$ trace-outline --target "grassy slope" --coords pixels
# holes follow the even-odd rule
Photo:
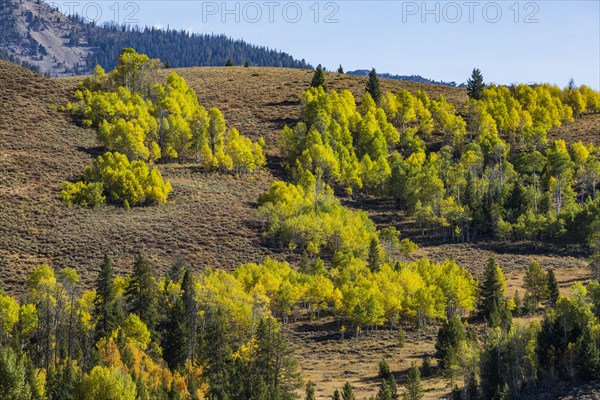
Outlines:
[[[282,250],[269,248],[259,233],[260,223],[255,215],[256,199],[273,181],[284,177],[277,154],[277,134],[284,124],[292,124],[299,118],[301,93],[312,79],[312,71],[268,68],[193,68],[177,70],[197,92],[200,102],[207,107],[217,106],[224,112],[229,125],[254,138],[264,136],[269,146],[269,169],[245,178],[202,173],[194,165],[161,165],[162,173],[173,183],[174,191],[169,204],[159,207],[124,210],[109,205],[92,210],[75,207],[65,207],[58,198],[62,181],[76,178],[99,152],[93,131],[74,126],[65,114],[52,110],[52,106],[65,104],[80,78],[46,79],[0,60],[0,227],[0,286],[12,293],[22,292],[27,274],[32,268],[46,261],[57,268],[68,266],[78,268],[86,285],[92,284],[104,251],[113,254],[118,272],[128,272],[136,252],[142,249],[154,260],[157,274],[163,273],[181,255],[194,270],[210,267],[230,269],[243,262],[259,261],[268,255],[281,259],[296,260],[293,256]],[[406,369],[412,359],[432,351],[433,332],[410,333],[407,348],[398,349],[391,331],[365,332],[361,338],[339,342],[335,322],[315,324],[296,323],[286,329],[298,349],[305,376],[316,381],[322,399],[349,379],[358,389],[361,398],[372,387],[378,361],[385,355],[394,369]],[[505,246],[495,243],[461,244],[422,244],[417,256],[428,256],[438,260],[452,256],[478,274],[489,255],[496,254],[501,264],[508,269],[509,294],[521,286],[523,271],[532,258],[540,259],[544,266],[558,268],[558,278],[563,287],[586,276],[585,263],[578,257],[560,254],[532,254],[531,249]],[[425,89],[433,99],[442,93],[458,107],[467,99],[463,89],[382,79],[382,91]],[[600,144],[600,115],[585,117],[551,135],[563,135],[569,142],[580,138]],[[384,202],[348,202],[351,207],[366,208],[378,224],[398,224],[405,233],[412,230],[401,214]],[[327,83],[333,89],[349,88],[355,95],[362,95],[367,78],[345,75],[327,74]],[[445,390],[443,381],[428,380],[429,397],[434,398]]]

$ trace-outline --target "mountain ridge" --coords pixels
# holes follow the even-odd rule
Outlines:
[[[153,58],[158,58],[174,67],[209,66],[223,65],[230,59],[239,66],[247,61],[250,65],[312,69],[311,65],[304,60],[299,60],[284,52],[252,44],[223,35],[193,34],[185,31],[165,30],[150,27],[110,24],[97,25],[77,15],[67,16],[49,4],[41,0],[7,0],[0,3],[0,58],[13,62],[45,75],[52,76],[64,76],[89,74],[98,63],[107,70],[112,70],[115,66],[122,48],[132,47],[147,54]]]
[[[464,83],[458,84],[453,81],[449,82],[441,81],[436,81],[432,79],[426,78],[420,75],[403,75],[388,73],[378,73],[379,78],[385,78],[395,80],[407,81],[412,82],[433,84],[453,87],[457,87],[462,88],[466,86]],[[371,70],[363,69],[359,69],[346,72],[347,74],[359,76],[368,76]]]

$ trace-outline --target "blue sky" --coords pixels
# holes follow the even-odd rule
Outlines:
[[[180,29],[203,33],[221,33],[253,43],[285,51],[314,65],[320,63],[332,70],[342,63],[345,70],[375,68],[379,71],[405,75],[418,74],[432,79],[461,82],[465,81],[473,67],[481,68],[486,81],[500,84],[546,82],[565,86],[572,76],[578,85],[584,83],[600,90],[600,1],[450,1],[432,2],[410,1],[288,1],[284,0],[246,1],[177,1],[153,0],[115,2],[111,0],[97,2],[102,10],[102,20],[112,20]],[[87,12],[92,18],[97,10],[88,6]],[[88,2],[79,3],[82,11]]]

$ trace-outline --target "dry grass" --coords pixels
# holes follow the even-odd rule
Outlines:
[[[208,107],[220,107],[230,124],[252,138],[265,137],[269,148],[269,163],[266,171],[243,178],[203,173],[196,166],[175,164],[161,166],[164,176],[172,182],[174,189],[170,202],[163,207],[139,208],[128,211],[108,205],[94,209],[64,206],[58,198],[62,181],[76,178],[99,151],[93,130],[76,127],[65,114],[53,110],[52,106],[66,104],[79,78],[46,79],[0,60],[0,275],[0,286],[11,293],[22,293],[26,276],[37,265],[48,262],[55,267],[76,267],[83,278],[83,286],[88,287],[93,283],[103,254],[107,252],[114,256],[118,273],[129,272],[134,255],[142,248],[153,261],[157,274],[162,274],[181,256],[195,271],[208,267],[231,269],[243,262],[258,261],[269,255],[278,259],[296,261],[297,257],[267,246],[261,239],[259,222],[255,214],[257,196],[268,188],[273,180],[284,178],[277,155],[277,135],[281,128],[298,120],[300,113],[300,95],[312,78],[312,71],[268,68],[193,68],[177,70],[197,92],[201,103]],[[319,398],[324,399],[348,379],[357,389],[358,399],[373,393],[378,362],[385,356],[394,371],[406,371],[412,361],[433,352],[434,329],[409,333],[406,348],[398,348],[394,332],[386,330],[363,332],[362,337],[340,340],[335,321],[325,319],[318,322],[299,322],[286,327],[286,333],[296,347],[305,378],[317,382]],[[507,271],[508,294],[521,286],[524,271],[532,259],[538,259],[544,267],[553,267],[563,290],[575,281],[588,279],[585,261],[578,255],[535,251],[529,247],[509,246],[498,243],[451,244],[421,242],[418,255],[435,259],[454,258],[478,276],[488,257],[493,254]],[[401,214],[384,202],[348,202],[351,207],[367,209],[378,225],[398,225],[403,233],[414,237],[414,226]],[[467,99],[463,89],[382,79],[382,91],[425,89],[433,99],[442,93],[458,107]],[[600,115],[590,115],[551,134],[565,136],[569,141],[581,138],[599,144]],[[356,95],[362,95],[367,78],[327,73],[328,87],[338,90],[348,88]],[[441,379],[426,379],[427,398],[438,398],[449,390]],[[403,372],[398,377],[402,383]]]
[[[398,381],[399,393],[403,392],[403,384],[406,373],[413,362],[420,366],[425,355],[433,356],[436,332],[435,327],[431,326],[418,331],[407,329],[405,347],[399,347],[396,330],[384,329],[364,331],[357,337],[355,331],[347,330],[344,340],[339,332],[339,327],[334,319],[325,318],[316,322],[292,324],[286,331],[288,337],[296,349],[296,353],[299,357],[305,380],[311,380],[316,383],[317,399],[329,399],[336,388],[340,390],[347,380],[353,387],[356,398],[363,399],[375,393],[380,382],[378,375],[378,363],[385,358]],[[447,393],[446,383],[437,376],[423,378],[426,391],[426,399],[438,398]]]

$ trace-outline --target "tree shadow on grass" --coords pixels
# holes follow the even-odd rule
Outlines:
[[[96,158],[106,152],[106,150],[103,146],[99,146],[89,147],[77,146],[77,151],[84,153],[94,158]]]

